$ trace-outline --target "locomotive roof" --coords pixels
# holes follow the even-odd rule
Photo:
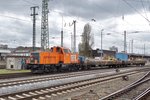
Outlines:
[[[64,49],[69,49],[69,48],[58,46],[54,46],[50,48],[58,47]]]

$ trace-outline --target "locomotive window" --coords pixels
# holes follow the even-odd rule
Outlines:
[[[66,49],[64,49],[65,54],[66,53],[70,53],[70,50]]]
[[[53,52],[53,48],[51,48],[50,51]]]
[[[57,48],[56,51],[56,52],[61,53],[62,53],[62,52],[61,48]]]

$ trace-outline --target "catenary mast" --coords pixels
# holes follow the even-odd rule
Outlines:
[[[49,48],[49,32],[48,19],[48,12],[49,14],[48,4],[49,0],[42,0],[42,13],[41,26],[41,46],[42,50],[45,50]]]
[[[36,9],[39,8],[38,6],[35,6],[30,8],[32,11],[31,16],[33,16],[33,52],[35,50],[36,44],[36,17],[38,14],[37,12],[36,14]]]

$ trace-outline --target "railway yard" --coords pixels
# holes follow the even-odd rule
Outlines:
[[[0,100],[150,100],[150,49],[149,45],[150,41],[150,32],[149,28],[150,24],[149,15],[150,17],[150,0],[82,0],[0,0],[0,79]]]
[[[138,100],[148,100],[149,92],[149,86],[150,88],[149,79],[150,69],[149,65],[144,66],[146,67],[133,67],[119,68],[119,70],[114,68],[104,69],[98,69],[85,71],[71,72],[41,75],[37,75],[33,74],[29,75],[27,74],[23,76],[17,77],[11,77],[14,75],[11,75],[9,79],[2,77],[0,80],[0,100],[100,100],[133,100],[131,99]]]

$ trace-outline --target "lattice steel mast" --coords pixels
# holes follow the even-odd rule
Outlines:
[[[41,46],[42,50],[45,50],[49,48],[49,32],[48,19],[48,12],[49,14],[48,4],[49,0],[42,0],[42,14],[41,27]]]

